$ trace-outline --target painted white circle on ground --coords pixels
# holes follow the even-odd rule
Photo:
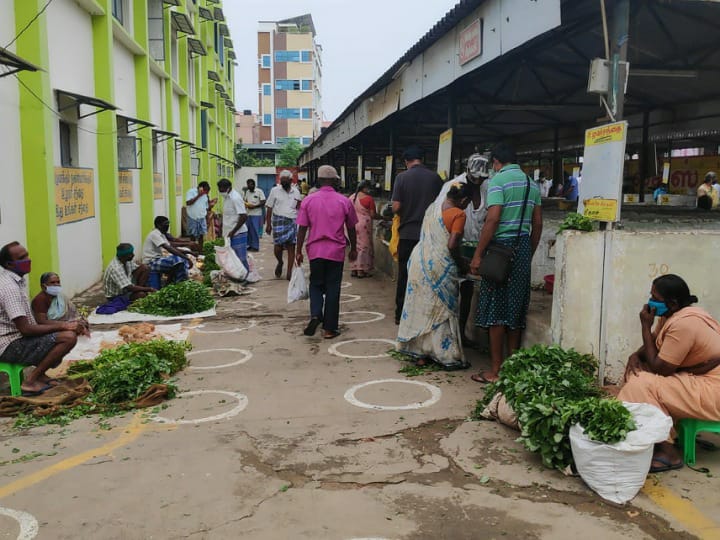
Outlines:
[[[206,334],[213,334],[230,333],[248,330],[257,326],[259,324],[254,320],[248,321],[248,326],[240,328],[241,327],[236,327],[231,329],[221,330],[206,330],[200,329],[205,325],[198,326],[193,328],[196,332]]]
[[[341,294],[340,297],[340,304],[347,303],[348,303],[359,301],[362,297],[360,295],[346,294]]]
[[[251,352],[243,349],[231,348],[215,348],[217,349],[198,350],[187,353],[188,357],[194,355],[215,352],[221,352],[221,351],[242,353],[242,357],[238,360],[225,364],[213,366],[189,366],[189,369],[198,371],[205,370],[221,369],[243,364],[251,359],[253,355]]]
[[[441,389],[426,382],[403,379],[382,379],[380,380],[370,381],[353,386],[344,394],[344,398],[350,403],[358,407],[376,410],[392,411],[409,410],[424,408],[433,405],[439,401],[442,395]],[[359,400],[355,397],[355,393],[359,390],[365,387],[378,384],[385,384],[388,383],[409,384],[423,387],[430,392],[431,397],[425,401],[407,405],[393,406],[378,405],[366,403]]]
[[[35,517],[26,512],[0,507],[0,515],[5,515],[17,521],[20,527],[20,531],[17,540],[30,540],[36,537],[39,531],[39,526]]]
[[[232,305],[241,304],[249,304],[249,308],[252,309],[263,307],[263,304],[262,304],[258,302],[243,300],[235,300],[231,302]]]
[[[390,355],[386,352],[375,355],[350,355],[339,352],[337,348],[351,343],[370,342],[376,342],[387,343],[394,347],[396,346],[396,342],[392,340],[380,338],[358,338],[339,342],[334,344],[328,348],[328,352],[333,355],[345,358],[354,359],[367,359],[388,357]]]
[[[346,281],[341,283],[341,289],[346,288],[348,288],[352,286],[352,283]]]
[[[238,404],[231,410],[215,415],[192,420],[177,419],[172,419],[156,415],[151,418],[156,422],[167,424],[175,424],[182,425],[197,424],[228,419],[234,417],[244,410],[248,404],[248,397],[241,393],[219,390],[195,390],[180,393],[176,397],[182,397],[195,395],[212,394],[219,394],[231,397],[237,400]]]
[[[366,311],[349,311],[347,312],[340,312],[340,315],[343,316],[342,322],[345,324],[362,324],[374,322],[382,320],[387,317],[383,314],[378,312]],[[367,320],[353,321],[348,321],[344,318],[347,315],[352,315],[354,314],[366,314],[373,315],[373,317]]]

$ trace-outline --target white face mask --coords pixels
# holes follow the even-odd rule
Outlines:
[[[61,293],[61,286],[47,286],[46,289],[46,293],[50,295],[51,296],[59,296]]]
[[[220,194],[223,198],[227,198],[229,196],[229,192],[220,192]]]

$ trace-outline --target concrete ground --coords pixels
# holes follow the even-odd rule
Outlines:
[[[235,539],[454,539],[503,538],[559,539],[592,538],[720,538],[717,478],[687,469],[649,477],[647,485],[629,506],[617,507],[604,503],[578,479],[543,468],[538,458],[516,442],[517,433],[495,423],[467,420],[483,388],[469,379],[470,372],[435,372],[408,379],[398,371],[401,363],[386,355],[397,330],[391,318],[395,283],[379,275],[367,280],[351,279],[347,270],[342,297],[342,336],[332,341],[301,336],[308,314],[307,302],[286,304],[287,282],[273,279],[274,261],[266,238],[258,258],[264,280],[252,286],[247,296],[219,300],[217,318],[193,321],[191,366],[179,376],[179,386],[188,393],[159,408],[104,421],[96,418],[78,420],[65,427],[49,426],[17,432],[9,420],[0,424],[0,539]],[[720,454],[698,449],[698,465],[720,472]],[[486,365],[486,359],[471,351],[473,371]]]

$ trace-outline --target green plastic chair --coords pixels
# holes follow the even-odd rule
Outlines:
[[[21,385],[23,378],[23,371],[26,366],[21,364],[4,363],[0,361],[0,372],[3,372],[7,374],[9,379],[11,392],[11,396],[19,396],[22,394]]]
[[[696,437],[698,432],[709,432],[720,433],[720,421],[711,421],[695,419],[684,419],[679,422],[678,430],[679,434],[679,439],[683,447],[684,459],[685,463],[691,466],[695,465],[696,457]]]

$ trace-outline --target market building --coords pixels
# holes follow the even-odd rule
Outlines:
[[[258,68],[260,131],[260,143],[285,144],[291,140],[307,146],[320,135],[322,124],[322,48],[316,41],[316,31],[311,15],[305,15],[279,21],[260,21],[258,33]]]
[[[220,0],[22,0],[6,3],[0,24],[0,138],[3,142],[0,161],[4,168],[3,194],[0,200],[0,245],[15,239],[27,245],[33,259],[32,290],[38,289],[37,277],[46,270],[60,273],[66,293],[70,295],[96,284],[119,242],[132,242],[139,251],[156,215],[169,215],[173,233],[179,233],[183,194],[200,179],[214,184],[218,178],[234,174],[235,112],[232,99],[235,54]]]

